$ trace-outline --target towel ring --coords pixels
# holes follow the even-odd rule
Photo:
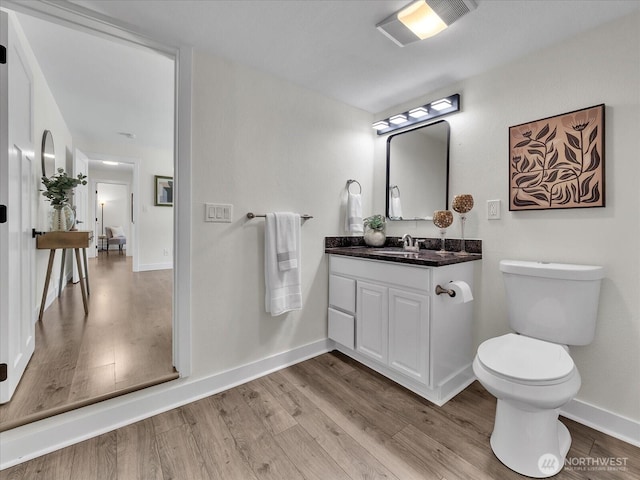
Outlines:
[[[359,191],[358,193],[362,194],[362,189],[361,185],[358,181],[353,179],[349,179],[348,181],[347,179],[347,188],[350,194],[351,193],[353,192],[350,192],[350,188],[351,184],[356,183],[359,187]]]
[[[400,195],[400,191],[398,186],[396,185],[394,185],[389,187],[390,193],[392,193],[395,188],[398,191],[398,195]]]

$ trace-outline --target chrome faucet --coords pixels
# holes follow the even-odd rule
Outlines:
[[[414,243],[413,237],[409,234],[404,234],[402,238],[403,246],[404,251],[418,252],[420,247],[417,239]]]

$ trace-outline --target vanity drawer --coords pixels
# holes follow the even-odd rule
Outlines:
[[[392,286],[406,287],[417,290],[430,291],[430,284],[431,268],[376,260],[368,260],[346,256],[332,255],[330,258],[330,274],[346,275],[357,279],[370,280],[378,282],[382,281],[386,284]]]
[[[355,348],[354,338],[355,336],[355,323],[354,316],[329,308],[328,311],[328,337],[333,340],[351,349]]]
[[[355,313],[356,299],[356,280],[336,275],[330,275],[329,280],[329,304],[332,306],[347,312]]]

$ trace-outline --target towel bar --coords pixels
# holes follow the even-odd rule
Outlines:
[[[248,219],[252,219],[258,217],[266,218],[266,214],[254,214],[253,212],[249,212],[246,216]],[[304,220],[312,219],[314,217],[313,216],[306,214],[301,214],[300,217]]]
[[[359,187],[359,191],[360,195],[362,193],[362,189],[361,185],[357,180],[353,179],[349,179],[348,181],[347,179],[347,191],[348,189],[351,194],[350,189],[351,184],[356,183]]]

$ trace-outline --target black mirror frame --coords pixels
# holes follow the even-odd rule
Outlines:
[[[394,137],[439,124],[444,122],[448,126],[447,130],[446,175],[445,200],[445,210],[449,210],[449,194],[450,172],[450,135],[451,129],[449,123],[445,120],[440,120],[438,121],[400,132],[389,136],[387,140],[386,159],[386,184],[385,193],[386,197],[385,204],[385,215],[388,220],[401,221],[408,221],[427,220],[419,218],[395,219],[390,218],[389,214],[390,202],[389,196],[390,179],[391,141]]]

